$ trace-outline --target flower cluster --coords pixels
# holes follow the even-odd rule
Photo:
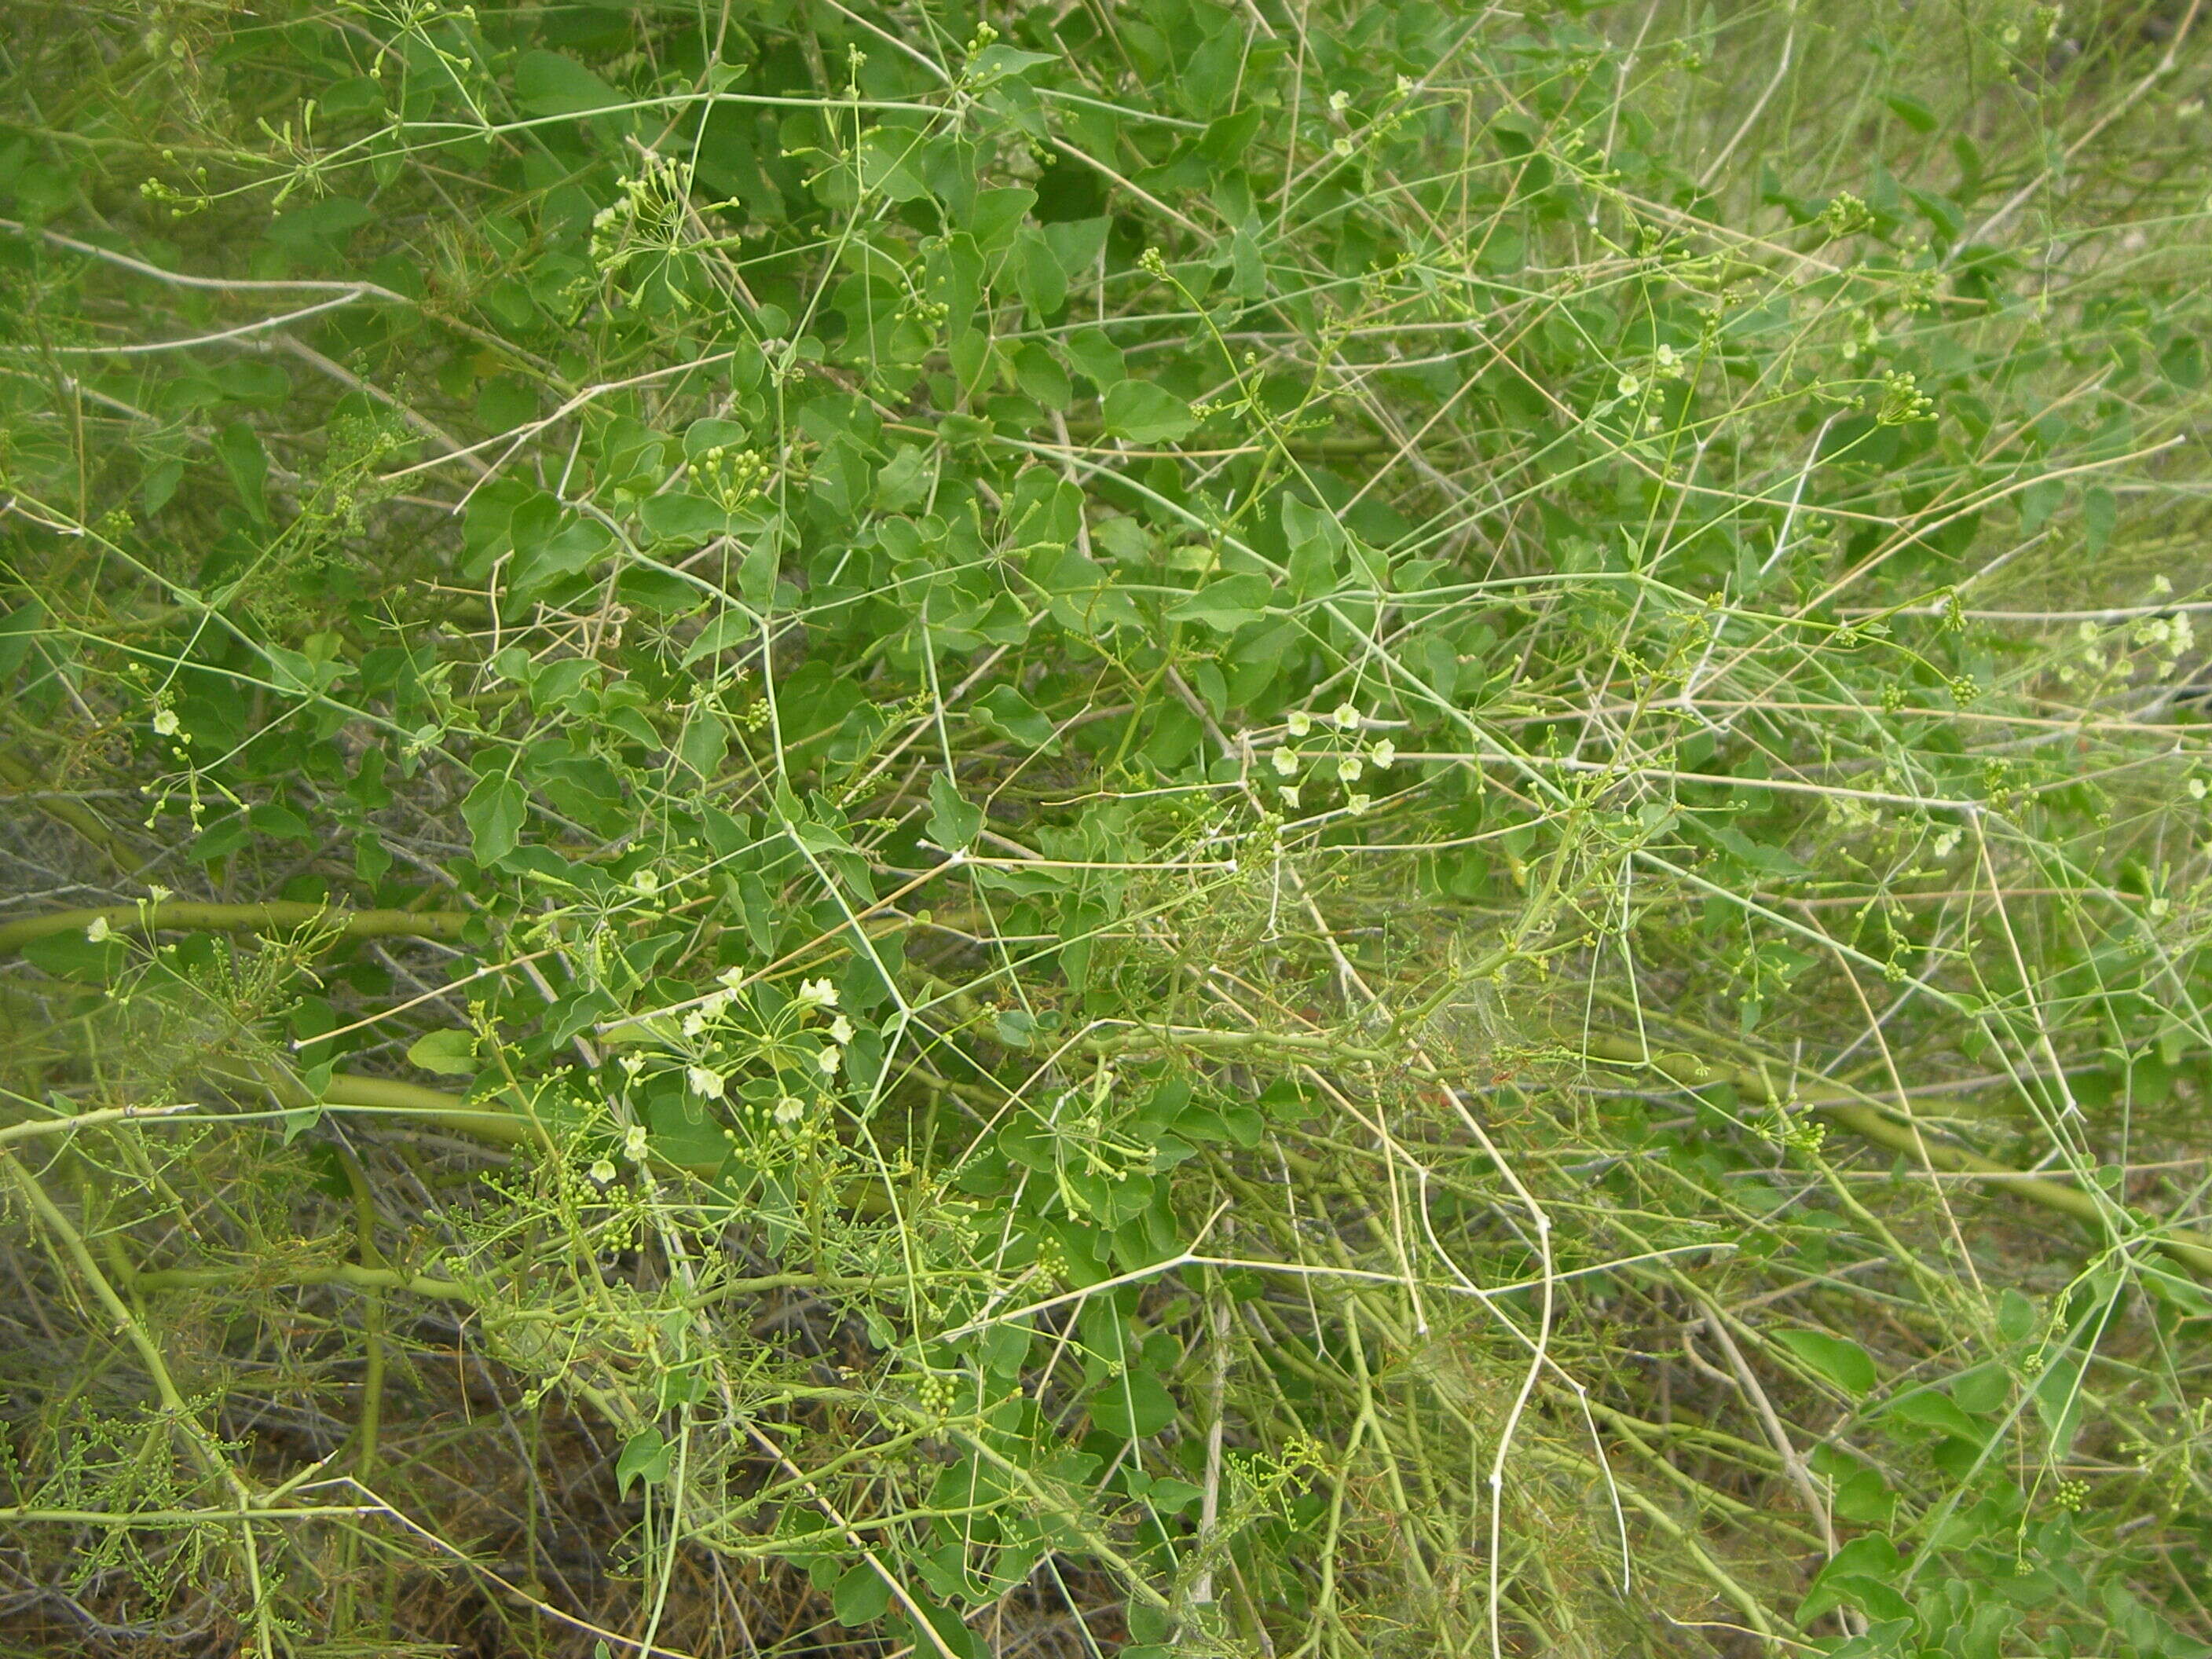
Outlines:
[[[1378,771],[1389,769],[1398,759],[1395,741],[1383,736],[1363,745],[1356,740],[1346,745],[1340,742],[1327,753],[1315,757],[1317,763],[1327,767],[1348,790],[1361,781],[1370,765]],[[1301,811],[1300,787],[1293,782],[1309,761],[1295,744],[1316,732],[1316,718],[1306,711],[1296,711],[1285,719],[1286,741],[1271,751],[1268,761],[1276,775],[1285,781],[1276,791],[1286,810]],[[1340,733],[1358,732],[1367,722],[1356,706],[1347,702],[1334,708],[1327,720]],[[1370,794],[1347,793],[1346,809],[1356,814],[1365,811],[1373,801]]]
[[[681,244],[692,185],[690,164],[654,153],[647,154],[640,173],[620,180],[618,198],[593,216],[589,256],[593,267],[607,275],[618,276],[631,260],[647,251],[670,251]]]
[[[700,491],[727,512],[734,512],[763,495],[774,472],[773,464],[757,452],[716,446],[706,450],[687,467],[691,480]]]

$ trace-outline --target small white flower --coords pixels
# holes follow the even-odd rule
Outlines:
[[[697,1036],[705,1031],[707,1018],[702,1011],[696,1009],[684,1016],[680,1027],[683,1035],[687,1037]]]
[[[1347,795],[1346,809],[1352,815],[1364,815],[1371,806],[1371,797],[1365,793],[1353,793]]]
[[[1298,769],[1299,759],[1297,750],[1283,746],[1274,750],[1271,757],[1273,769],[1279,775],[1286,777],[1294,775]]]
[[[1278,793],[1285,809],[1291,811],[1301,811],[1301,802],[1299,792],[1296,787],[1285,786],[1279,787]]]
[[[716,976],[718,983],[732,994],[740,989],[745,978],[744,969],[738,966],[732,966],[725,969]]]
[[[618,1173],[617,1167],[611,1160],[602,1157],[591,1165],[587,1173],[593,1182],[603,1188],[611,1184],[617,1179]]]
[[[658,875],[650,867],[641,867],[631,875],[629,884],[634,891],[642,896],[649,896],[657,892],[660,884]]]
[[[1289,735],[1294,738],[1302,738],[1309,735],[1312,729],[1313,722],[1310,714],[1305,711],[1295,711],[1287,717],[1286,726]]]
[[[694,1091],[707,1099],[721,1099],[726,1092],[726,1080],[720,1074],[704,1066],[694,1065],[686,1069],[687,1082]]]
[[[831,1042],[841,1046],[848,1044],[852,1041],[854,1035],[854,1029],[848,1018],[841,1012],[833,1021],[827,1032]]]
[[[787,1127],[795,1125],[805,1114],[805,1103],[797,1097],[787,1095],[779,1098],[775,1106],[773,1115],[777,1123]]]
[[[1621,398],[1634,397],[1640,389],[1641,383],[1638,377],[1631,374],[1624,374],[1619,377],[1616,391]]]
[[[635,1054],[622,1055],[619,1062],[627,1076],[634,1081],[642,1073],[647,1063],[645,1056]]]
[[[2208,784],[2206,779],[2200,777],[2192,777],[2188,781],[2187,787],[2188,792],[2192,799],[2202,800],[2205,799],[2208,793]]]
[[[817,1067],[826,1078],[834,1077],[839,1070],[843,1056],[842,1050],[832,1046],[825,1048],[817,1053],[815,1058]]]
[[[149,885],[149,896],[153,902],[158,903],[165,901],[174,896],[173,890],[158,883],[155,883]]]
[[[624,1138],[624,1155],[632,1164],[643,1164],[647,1155],[647,1132],[642,1125],[633,1124],[627,1128]]]
[[[2163,598],[2170,595],[2172,591],[2172,586],[2167,576],[2161,573],[2154,576],[2151,584],[2151,591],[2154,597]]]
[[[726,1013],[732,1000],[732,994],[724,990],[718,990],[706,995],[701,1001],[700,1011],[708,1020],[718,1019]]]
[[[836,1008],[840,994],[834,984],[826,978],[803,981],[796,995],[796,1005],[802,1012],[817,1008],[826,1010]]]
[[[108,919],[104,915],[99,915],[94,917],[86,929],[86,937],[89,942],[98,943],[111,938],[112,931]]]
[[[1333,112],[1342,113],[1351,104],[1351,95],[1347,90],[1339,89],[1331,94],[1328,100],[1328,106]]]
[[[1662,371],[1671,370],[1676,364],[1676,354],[1670,345],[1662,344],[1657,347],[1655,354],[1656,363]]]
[[[1333,713],[1332,719],[1336,726],[1341,730],[1349,731],[1358,727],[1360,719],[1359,711],[1353,703],[1347,702],[1340,705]]]
[[[1340,780],[1346,784],[1356,782],[1360,777],[1364,770],[1364,763],[1357,755],[1346,755],[1339,759],[1337,770]]]
[[[1394,763],[1398,753],[1392,739],[1386,738],[1376,741],[1372,746],[1370,752],[1373,763],[1379,769],[1389,769]]]
[[[1415,83],[1411,77],[1402,75],[1396,76],[1395,88],[1396,95],[1402,98],[1408,95],[1414,90]]]
[[[154,715],[151,723],[153,731],[157,734],[166,737],[174,735],[179,731],[180,724],[179,719],[174,710],[170,708],[162,708]]]

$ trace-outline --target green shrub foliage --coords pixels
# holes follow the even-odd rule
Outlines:
[[[2197,7],[1150,0],[21,0],[0,13],[0,1652],[185,1655],[1776,1655],[2203,1659],[2207,1645],[2205,1094],[2212,1081],[2203,677],[2208,76]]]

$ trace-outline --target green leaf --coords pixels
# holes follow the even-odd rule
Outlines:
[[[493,866],[517,847],[527,812],[527,793],[520,783],[503,775],[493,774],[482,777],[461,804],[461,813],[471,834],[474,855],[480,865]]]
[[[1039,320],[1048,320],[1061,312],[1066,301],[1067,279],[1060,264],[1042,231],[1035,226],[1024,226],[1018,234],[1009,258],[1018,292]]]
[[[1834,1575],[1872,1577],[1881,1581],[1893,1578],[1901,1565],[1899,1552],[1890,1538],[1877,1533],[1866,1534],[1845,1543],[1824,1566],[1820,1576]]]
[[[1723,849],[1751,869],[1781,877],[1798,877],[1810,873],[1806,867],[1784,848],[1758,843],[1729,824],[1700,822],[1700,826]]]
[[[2108,544],[2117,520],[2117,500],[2111,489],[2097,485],[2085,491],[2082,501],[2082,515],[2085,550],[2093,557],[2100,555]]]
[[[363,201],[343,197],[328,197],[278,216],[269,224],[266,234],[270,240],[310,259],[335,258],[354,232],[375,220],[376,210]]]
[[[1900,93],[1893,93],[1884,98],[1887,107],[1913,131],[1924,135],[1935,131],[1938,118],[1927,106],[1916,99]]]
[[[308,1097],[307,1103],[286,1109],[283,1115],[283,1144],[289,1146],[319,1125],[325,1109],[323,1098],[329,1088],[333,1066],[329,1060],[302,1070],[298,1079]]]
[[[887,1611],[892,1595],[884,1574],[871,1562],[864,1561],[851,1567],[837,1581],[832,1591],[833,1610],[841,1625],[849,1628],[872,1624]]]
[[[120,973],[128,957],[128,948],[122,939],[111,936],[96,942],[88,939],[83,932],[74,930],[32,939],[20,948],[22,957],[47,974],[82,983],[99,984],[109,981]]]
[[[696,545],[724,533],[731,528],[732,516],[717,503],[683,491],[652,497],[640,509],[638,521],[648,538],[654,542],[679,542]],[[612,546],[613,538],[593,520],[584,521],[600,532],[603,549]]]
[[[1016,1111],[1000,1128],[996,1138],[997,1148],[1006,1158],[1033,1170],[1049,1173],[1059,1163],[1058,1144],[1049,1127],[1028,1111]]]
[[[615,545],[612,534],[595,520],[580,519],[548,538],[526,546],[518,545],[508,587],[516,597],[526,597],[566,578],[580,573],[607,556]]]
[[[751,538],[745,550],[738,571],[738,592],[746,603],[764,611],[774,603],[781,561],[782,537],[780,526],[773,523]]]
[[[760,623],[754,617],[744,611],[731,610],[723,611],[709,621],[680,658],[682,665],[688,668],[702,659],[723,651],[738,648],[758,641]]]
[[[1878,1472],[1872,1469],[1861,1469],[1843,1480],[1836,1489],[1833,1500],[1836,1516],[1856,1525],[1878,1525],[1888,1523],[1895,1510],[1896,1497]]]
[[[931,839],[939,847],[948,851],[963,851],[972,843],[985,818],[982,809],[963,799],[951,777],[941,771],[932,777],[928,792],[932,807],[928,825]]]
[[[921,174],[921,134],[905,129],[881,128],[865,136],[859,149],[859,157],[863,185],[902,203],[926,198],[930,192]]]
[[[220,367],[210,377],[228,400],[270,408],[280,405],[291,391],[291,379],[279,364],[246,357]]]
[[[1090,1413],[1093,1425],[1121,1439],[1143,1438],[1158,1432],[1174,1420],[1178,1411],[1174,1400],[1158,1379],[1148,1370],[1133,1367],[1102,1383],[1090,1400]]]
[[[1089,377],[1103,392],[1123,381],[1127,374],[1123,356],[1102,328],[1088,326],[1073,331],[1060,343],[1077,371]]]
[[[969,61],[969,72],[977,82],[987,82],[1012,76],[1024,75],[1030,70],[1058,61],[1054,54],[1025,50],[1002,44],[994,44],[986,47]]]
[[[254,428],[243,422],[232,422],[218,434],[212,447],[253,520],[264,526],[270,521],[265,495],[265,482],[270,465],[267,455]]]
[[[410,1045],[406,1054],[410,1065],[444,1076],[472,1076],[477,1070],[475,1035],[470,1031],[444,1029],[427,1033]]]
[[[2063,478],[2046,477],[2037,480],[2021,491],[2019,500],[2022,534],[2033,534],[2049,520],[2063,501],[2067,485]]]
[[[1229,634],[1264,615],[1271,605],[1274,592],[1266,578],[1250,572],[1228,576],[1195,592],[1170,609],[1166,615],[1170,621],[1196,623],[1222,634]]]
[[[2067,1352],[2050,1361],[2036,1382],[2033,1395],[2033,1404],[2049,1437],[2052,1455],[2064,1457],[2080,1425],[2085,1405],[2081,1381],[2085,1364],[2080,1352]]]
[[[645,1116],[653,1155],[672,1164],[702,1174],[710,1174],[720,1167],[729,1154],[730,1146],[720,1123],[705,1112],[694,1113],[682,1099],[664,1097],[651,1102]]]
[[[617,1458],[617,1471],[619,1495],[627,1498],[632,1481],[641,1480],[649,1486],[660,1484],[669,1478],[673,1450],[657,1427],[647,1426],[629,1437]]]
[[[1291,550],[1288,568],[1289,586],[1299,599],[1308,599],[1334,590],[1339,582],[1349,540],[1334,514],[1285,495],[1281,501],[1280,517],[1285,539]]]
[[[180,458],[167,457],[149,462],[144,470],[141,488],[141,499],[144,512],[149,516],[160,513],[173,496],[184,477],[185,465]]]
[[[1204,1489],[1192,1483],[1170,1477],[1164,1476],[1152,1481],[1145,1498],[1147,1504],[1158,1515],[1170,1516],[1186,1510],[1204,1498]]]
[[[991,1648],[964,1624],[957,1612],[924,1601],[917,1602],[928,1627],[925,1629],[913,1619],[912,1647],[916,1659],[939,1659],[947,1653],[956,1659],[991,1659]],[[949,1599],[961,1589],[960,1546],[955,1542],[945,1547],[952,1559],[942,1565],[925,1556],[917,1565],[925,1580],[930,1581],[937,1593]]]
[[[1033,343],[1024,343],[1017,348],[1014,358],[1017,381],[1022,392],[1051,410],[1065,410],[1074,395],[1072,382],[1067,372],[1049,351]]]
[[[1012,686],[1001,684],[976,699],[973,708],[980,723],[1028,747],[1054,755],[1059,750],[1053,721]]]
[[[1876,1367],[1864,1348],[1854,1340],[1810,1329],[1783,1329],[1768,1333],[1770,1339],[1793,1353],[1815,1373],[1856,1398],[1871,1393],[1879,1381]]]
[[[1109,217],[1101,216],[1080,220],[1049,223],[1042,226],[1042,234],[1070,283],[1080,283],[1085,277],[1094,276],[1112,223]]]
[[[1259,242],[1251,228],[1240,228],[1232,237],[1231,251],[1231,291],[1239,300],[1254,301],[1265,297],[1267,284],[1267,271]]]
[[[280,646],[271,645],[264,647],[269,661],[271,680],[279,689],[292,695],[311,696],[319,694],[346,672],[347,665],[334,657],[326,656],[320,659]]]
[[[878,474],[875,482],[875,506],[883,510],[895,513],[919,503],[927,498],[933,457],[916,445],[901,444]],[[1044,356],[1036,347],[1027,347],[1024,350]],[[1066,379],[1061,375],[1064,403]]]
[[[32,643],[46,621],[45,607],[33,597],[0,617],[0,681],[12,675],[29,654]]]
[[[730,731],[726,720],[711,708],[693,709],[681,732],[675,751],[678,758],[704,781],[712,781],[718,773],[728,751]]]
[[[1985,1362],[1952,1376],[1948,1387],[1953,1398],[1961,1409],[1974,1416],[1985,1416],[1997,1412],[2009,1401],[2012,1395],[2012,1381],[2004,1366],[1995,1362]]]
[[[660,1375],[657,1382],[656,1394],[659,1408],[664,1412],[703,1403],[713,1391],[713,1385],[705,1370],[703,1362],[695,1362],[674,1367]]]
[[[247,826],[257,833],[284,840],[306,840],[313,838],[313,831],[306,820],[282,802],[260,803],[249,810]]]
[[[1988,1431],[1964,1412],[1948,1395],[1924,1388],[1889,1402],[1884,1415],[1898,1421],[1979,1443],[1986,1437]]]
[[[964,227],[974,238],[978,248],[987,252],[995,252],[1012,240],[1017,228],[1037,200],[1035,191],[1024,186],[1005,186],[978,191],[968,224]]]
[[[1867,1607],[1870,1599],[1884,1595],[1894,1600],[1893,1585],[1903,1566],[1898,1551],[1887,1536],[1872,1532],[1845,1543],[1821,1569],[1797,1615],[1802,1624],[1841,1604]]]
[[[572,114],[607,108],[625,101],[605,80],[577,61],[550,51],[535,50],[526,52],[517,62],[514,82],[516,101],[527,114],[540,116]]]
[[[1108,434],[1133,443],[1146,444],[1176,441],[1188,434],[1197,424],[1189,405],[1154,383],[1126,379],[1107,389],[1103,401],[1103,419]]]

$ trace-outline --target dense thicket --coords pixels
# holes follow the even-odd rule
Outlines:
[[[1114,0],[976,9],[945,0],[15,1],[0,25],[0,1652],[155,1655],[1457,1655],[2209,1656],[2204,1195],[2212,1045],[2204,690],[2208,119],[2198,7]]]

